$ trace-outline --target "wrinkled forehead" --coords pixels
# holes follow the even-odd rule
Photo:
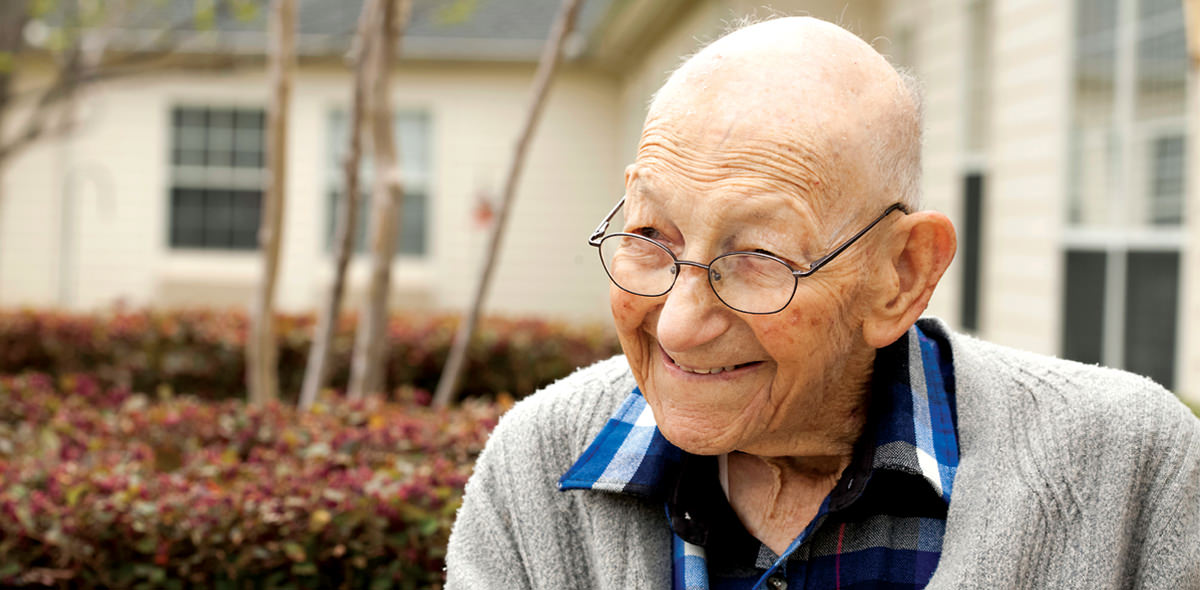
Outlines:
[[[708,88],[664,102],[647,118],[634,164],[630,169],[630,181],[669,185],[696,196],[717,192],[747,196],[766,194],[783,195],[805,202],[804,207],[818,210],[839,209],[848,204],[843,196],[865,194],[864,176],[857,173],[863,163],[857,160],[866,153],[855,130],[847,128],[839,106],[805,104],[800,101],[776,101],[767,90],[747,92],[751,86],[730,85],[718,90]]]

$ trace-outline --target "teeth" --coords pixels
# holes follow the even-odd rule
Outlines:
[[[700,369],[688,367],[675,363],[677,367],[687,372],[699,374],[718,374],[724,371],[733,371],[737,366],[716,367],[709,369]]]

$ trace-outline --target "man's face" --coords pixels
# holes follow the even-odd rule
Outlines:
[[[753,315],[731,310],[716,297],[703,270],[684,265],[670,293],[656,298],[632,295],[614,286],[610,289],[611,305],[622,346],[661,431],[672,443],[695,454],[714,454],[738,450],[765,455],[791,453],[815,442],[830,424],[861,418],[860,398],[843,394],[860,389],[874,355],[861,342],[858,317],[861,252],[848,252],[816,274],[800,280],[791,303],[779,314]],[[679,259],[705,263],[730,250],[772,253],[798,270],[827,252],[837,220],[822,219],[827,209],[800,191],[820,192],[823,179],[814,176],[797,183],[799,160],[788,163],[760,146],[773,139],[770,128],[720,120],[719,115],[650,120],[636,162],[628,168],[624,232],[647,236],[669,247]],[[832,449],[809,448],[815,453]]]
[[[705,264],[730,251],[770,252],[800,270],[871,220],[893,201],[878,167],[878,138],[888,138],[898,103],[898,78],[887,62],[865,43],[832,24],[803,18],[771,21],[740,30],[710,45],[678,70],[656,96],[645,123],[636,161],[626,170],[625,230],[663,242],[680,259]],[[702,269],[682,264],[673,289],[662,297],[642,297],[611,287],[611,306],[624,351],[664,436],[683,449],[701,455],[737,450],[758,455],[848,455],[861,429],[874,354],[862,329],[883,282],[866,280],[883,256],[873,251],[882,230],[878,229],[816,273],[799,281],[790,305],[775,315],[754,315],[733,311],[715,296]]]

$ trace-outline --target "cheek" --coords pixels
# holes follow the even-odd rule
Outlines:
[[[657,300],[630,294],[614,286],[610,290],[610,305],[615,327],[620,341],[627,356],[639,353],[642,347],[642,342],[649,337],[645,330],[647,323],[652,320],[656,315],[654,311],[657,305]]]
[[[610,285],[610,307],[618,332],[635,329],[641,324],[646,312],[644,308],[646,298],[630,294],[618,288],[614,285]]]
[[[646,380],[650,366],[653,361],[652,351],[656,351],[657,347],[651,344],[651,338],[644,328],[645,323],[652,314],[655,304],[655,300],[630,294],[612,285],[610,292],[610,305],[619,341],[636,378],[643,387],[647,387]]]
[[[832,317],[819,311],[801,305],[790,307],[779,315],[777,320],[761,326],[759,330],[759,338],[768,349],[783,350],[791,350],[796,346],[828,332],[833,326],[834,322]]]
[[[807,326],[808,318],[796,318],[796,320],[780,318],[782,320],[762,329],[758,334],[759,343],[767,354],[776,364],[778,369],[786,373],[799,360],[810,361],[812,356],[811,352],[817,344],[813,337],[814,331]]]
[[[761,344],[771,357],[783,366],[799,362],[810,363],[819,352],[839,348],[850,328],[840,307],[827,305],[831,301],[820,299],[810,302],[798,297],[789,307],[769,322],[760,323],[755,330]]]

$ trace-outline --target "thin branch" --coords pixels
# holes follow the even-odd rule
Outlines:
[[[575,21],[581,5],[581,0],[563,0],[550,35],[543,50],[536,73],[526,117],[517,140],[507,173],[499,211],[492,227],[486,252],[486,256],[468,314],[459,325],[446,366],[440,378],[433,402],[437,406],[445,406],[455,397],[465,362],[466,352],[482,309],[482,304],[492,277],[519,178],[530,141],[535,131],[551,82],[560,59],[565,39],[574,28]]]
[[[349,399],[360,399],[367,393],[381,392],[385,383],[385,365],[388,342],[388,299],[392,263],[401,214],[399,206],[404,194],[392,122],[390,90],[392,65],[400,32],[407,23],[410,5],[409,0],[386,0],[383,17],[378,25],[383,32],[376,40],[374,83],[371,94],[371,137],[375,172],[369,240],[371,244],[371,269],[366,298],[359,316],[348,394]]]
[[[351,109],[348,115],[348,137],[347,150],[342,162],[344,179],[342,197],[338,211],[335,234],[335,273],[329,296],[318,320],[309,354],[298,407],[305,411],[315,403],[318,393],[327,384],[332,342],[341,312],[348,266],[354,247],[359,206],[359,170],[361,158],[363,117],[370,109],[367,104],[367,89],[370,71],[366,48],[376,13],[381,8],[379,0],[367,0],[360,14],[358,35],[353,43],[350,56],[353,64],[354,74]]]
[[[287,201],[286,176],[288,125],[295,61],[296,0],[272,0],[268,21],[271,43],[268,77],[272,97],[267,114],[267,136],[268,182],[263,195],[263,211],[258,238],[263,262],[262,273],[256,292],[250,317],[251,323],[247,348],[247,382],[252,403],[260,404],[276,400],[278,396],[278,347],[274,320],[275,300],[283,227],[283,219]]]

